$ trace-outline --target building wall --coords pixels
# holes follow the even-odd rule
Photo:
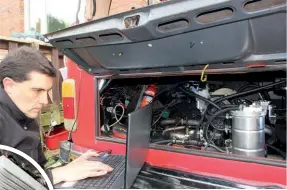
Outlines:
[[[0,35],[5,36],[11,36],[12,32],[24,32],[24,0],[0,0]]]
[[[136,9],[142,7],[149,5],[147,4],[148,0],[112,0],[111,7],[110,6],[110,11],[109,15],[119,14],[117,13],[119,13],[128,11],[134,8]],[[150,0],[151,3],[157,3],[161,0]]]
[[[24,18],[25,17],[24,12],[24,0],[0,0],[0,35],[5,36],[11,36],[12,32],[20,33],[25,31]],[[134,8],[136,9],[145,6],[147,6],[147,2],[148,0],[112,0],[109,15],[112,15],[128,11]],[[161,0],[149,0],[152,3],[156,3],[160,1]],[[32,24],[28,22],[27,22],[26,24]],[[27,28],[28,29],[29,25]]]

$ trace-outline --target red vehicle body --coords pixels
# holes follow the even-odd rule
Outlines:
[[[286,39],[286,27],[282,26],[283,17],[286,16],[286,4],[273,8],[266,8],[249,15],[242,8],[255,2],[250,0],[242,1],[221,0],[217,2],[179,0],[148,7],[77,26],[47,35],[49,40],[68,57],[65,61],[68,71],[68,78],[75,81],[74,103],[77,107],[64,108],[64,117],[71,119],[76,123],[75,129],[72,134],[73,143],[81,146],[99,151],[111,150],[113,154],[125,154],[126,149],[124,141],[116,138],[102,135],[100,113],[100,91],[98,87],[101,79],[111,79],[116,80],[129,79],[163,78],[167,76],[174,79],[181,76],[196,77],[203,82],[204,71],[209,63],[208,76],[213,75],[216,80],[220,80],[228,75],[234,75],[234,82],[238,77],[245,81],[245,73],[253,73],[254,80],[261,78],[270,78],[269,82],[285,80],[284,76],[275,73],[282,70],[286,75],[286,47],[283,47],[282,39]],[[287,188],[286,173],[286,160],[239,155],[229,155],[225,153],[211,151],[204,149],[189,151],[184,147],[179,145],[173,146],[150,145],[146,163],[152,166],[222,179],[253,186],[265,186],[276,185],[282,188]],[[228,11],[233,10],[234,15],[224,20],[220,15],[215,16],[216,21],[205,25],[194,19],[213,11],[215,12],[226,10],[226,6]],[[143,22],[132,22],[141,17],[142,15]],[[274,28],[278,29],[276,35],[271,34]],[[175,11],[167,14],[165,10]],[[202,17],[202,22],[206,21],[206,17]],[[171,27],[180,27],[175,30]],[[286,122],[286,118],[280,118]],[[73,117],[69,114],[74,112]],[[178,9],[171,9],[177,6]]]
[[[152,149],[150,147],[147,162],[151,165],[183,171],[194,173],[203,174],[209,176],[223,178],[252,185],[256,185],[279,184],[283,187],[287,187],[286,177],[286,168],[253,163],[221,159],[216,158],[185,154]],[[76,82],[76,94],[79,94],[79,89],[81,92],[81,98],[76,100],[78,105],[78,112],[77,131],[72,134],[73,142],[81,146],[94,149],[98,151],[103,151],[111,148],[113,154],[125,154],[125,145],[122,144],[98,140],[94,137],[95,131],[95,122],[100,122],[95,120],[95,110],[94,108],[95,102],[94,76],[89,74],[83,70],[80,69],[74,62],[67,58],[66,64],[68,68],[68,78],[74,79]]]

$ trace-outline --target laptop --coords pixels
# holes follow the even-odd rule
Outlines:
[[[150,104],[145,107],[129,114],[128,117],[129,124],[126,142],[126,155],[115,155],[104,153],[95,159],[113,167],[113,171],[105,176],[98,177],[81,180],[74,182],[65,182],[56,184],[54,188],[65,189],[73,189],[71,188],[80,189],[127,189],[131,188],[135,180],[141,169],[146,161],[150,139],[150,133],[152,114],[152,104]]]
[[[38,190],[47,190],[47,188],[46,188],[36,180],[28,174],[17,165],[9,159],[4,156],[0,156],[0,189],[13,189]]]

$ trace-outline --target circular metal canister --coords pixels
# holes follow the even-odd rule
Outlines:
[[[255,156],[264,157],[265,153],[264,144],[265,146],[265,134],[264,130],[265,124],[265,118],[266,112],[260,107],[244,107],[243,109],[236,111],[232,112],[232,149],[234,154],[239,154],[249,156]]]

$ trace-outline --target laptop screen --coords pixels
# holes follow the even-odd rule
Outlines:
[[[150,133],[152,114],[152,104],[150,104],[145,107],[129,114],[129,122],[127,138],[126,153],[126,158],[125,181],[125,188],[130,188],[133,184],[137,176],[145,162],[146,162],[148,151],[150,139]]]

